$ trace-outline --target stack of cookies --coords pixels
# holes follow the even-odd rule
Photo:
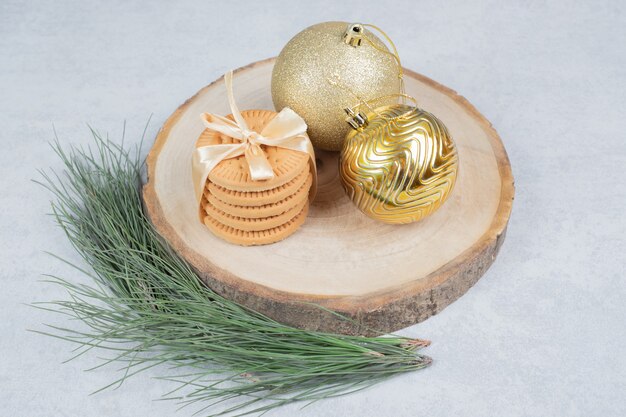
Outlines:
[[[204,223],[215,235],[229,242],[244,246],[269,244],[282,240],[296,231],[304,222],[308,212],[309,202],[309,193],[313,180],[308,154],[278,147],[262,146],[273,169],[275,176],[268,180],[253,180],[250,176],[248,164],[244,156],[223,160],[210,172],[203,194],[202,203]],[[241,112],[250,129],[260,133],[265,126],[277,113],[264,110],[250,110]],[[196,142],[196,147],[219,144],[235,143],[234,139],[206,128]]]

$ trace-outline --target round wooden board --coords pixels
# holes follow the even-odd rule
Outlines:
[[[394,331],[423,320],[440,311],[467,291],[493,262],[503,241],[514,197],[513,176],[504,146],[493,127],[468,101],[451,90],[422,75],[406,70],[405,80],[407,93],[418,98],[421,107],[433,113],[447,125],[458,147],[460,166],[458,181],[452,195],[439,211],[420,222],[408,225],[387,225],[373,220],[360,213],[345,195],[339,182],[336,153],[318,151],[318,193],[303,227],[288,239],[275,244],[256,247],[241,247],[227,243],[212,235],[199,220],[191,177],[191,157],[196,139],[204,129],[199,116],[203,111],[225,115],[229,112],[223,78],[213,82],[184,103],[164,124],[148,157],[148,181],[144,188],[144,198],[148,215],[158,231],[197,271],[206,284],[219,293],[279,321],[303,328],[350,334],[365,334]],[[233,88],[240,109],[272,109],[270,82],[274,59],[268,59],[240,69],[235,73]],[[353,320],[342,319],[324,309],[333,310]]]

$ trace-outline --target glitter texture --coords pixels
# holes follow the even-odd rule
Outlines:
[[[400,93],[400,82],[396,61],[392,56],[376,49],[366,41],[356,48],[343,42],[343,36],[349,24],[345,22],[326,22],[311,26],[298,34],[287,43],[277,59],[272,76],[272,97],[276,110],[280,111],[284,107],[289,107],[298,113],[307,123],[309,136],[315,147],[326,150],[339,151],[350,128],[345,120],[346,115],[343,109],[355,105],[359,102],[351,92],[366,100]],[[365,36],[382,48],[387,49],[383,42],[371,32],[366,29]],[[339,80],[345,88],[341,88],[328,82],[329,78]],[[388,101],[380,101],[377,105],[395,103],[395,98]]]

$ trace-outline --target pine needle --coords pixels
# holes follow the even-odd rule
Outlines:
[[[163,397],[180,401],[181,407],[194,406],[197,413],[213,416],[263,413],[283,405],[295,402],[311,403],[361,390],[397,374],[420,369],[430,364],[431,359],[415,352],[428,345],[426,341],[395,336],[366,337],[339,335],[297,329],[280,323],[220,296],[204,285],[188,264],[174,253],[155,231],[143,212],[140,192],[142,163],[137,146],[132,152],[91,130],[96,146],[86,149],[73,147],[64,152],[57,139],[52,147],[66,166],[61,174],[41,172],[43,179],[38,182],[53,193],[52,212],[54,218],[84,261],[81,265],[65,261],[93,280],[92,284],[73,283],[59,277],[47,276],[46,280],[64,288],[68,294],[67,300],[37,303],[36,307],[66,315],[83,323],[77,327],[54,327],[37,332],[79,344],[73,358],[95,349],[107,351],[112,355],[98,366],[121,364],[121,377],[100,390],[120,386],[125,380],[149,368],[170,366],[166,373],[179,372],[177,376],[162,377],[177,386]]]

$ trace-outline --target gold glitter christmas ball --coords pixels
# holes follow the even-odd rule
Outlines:
[[[271,87],[273,100],[276,110],[280,111],[283,107],[289,107],[299,114],[307,123],[309,136],[314,146],[325,150],[340,151],[349,127],[345,122],[344,108],[351,107],[358,102],[354,94],[367,100],[399,93],[400,87],[399,69],[396,61],[382,41],[363,26],[356,24],[352,25],[345,22],[326,22],[311,26],[298,34],[287,43],[278,57],[273,70]],[[337,79],[341,87],[330,83],[328,79]],[[390,104],[396,100],[382,101],[378,104]],[[377,50],[368,40],[383,51]],[[364,35],[367,40],[361,40]]]
[[[415,107],[402,104],[380,107],[365,117],[361,113],[353,125],[357,127],[347,135],[340,157],[340,176],[345,191],[362,212],[375,219],[388,223],[408,223],[420,220],[436,211],[446,200],[454,187],[458,170],[458,157],[456,147],[445,125],[433,115]]]

